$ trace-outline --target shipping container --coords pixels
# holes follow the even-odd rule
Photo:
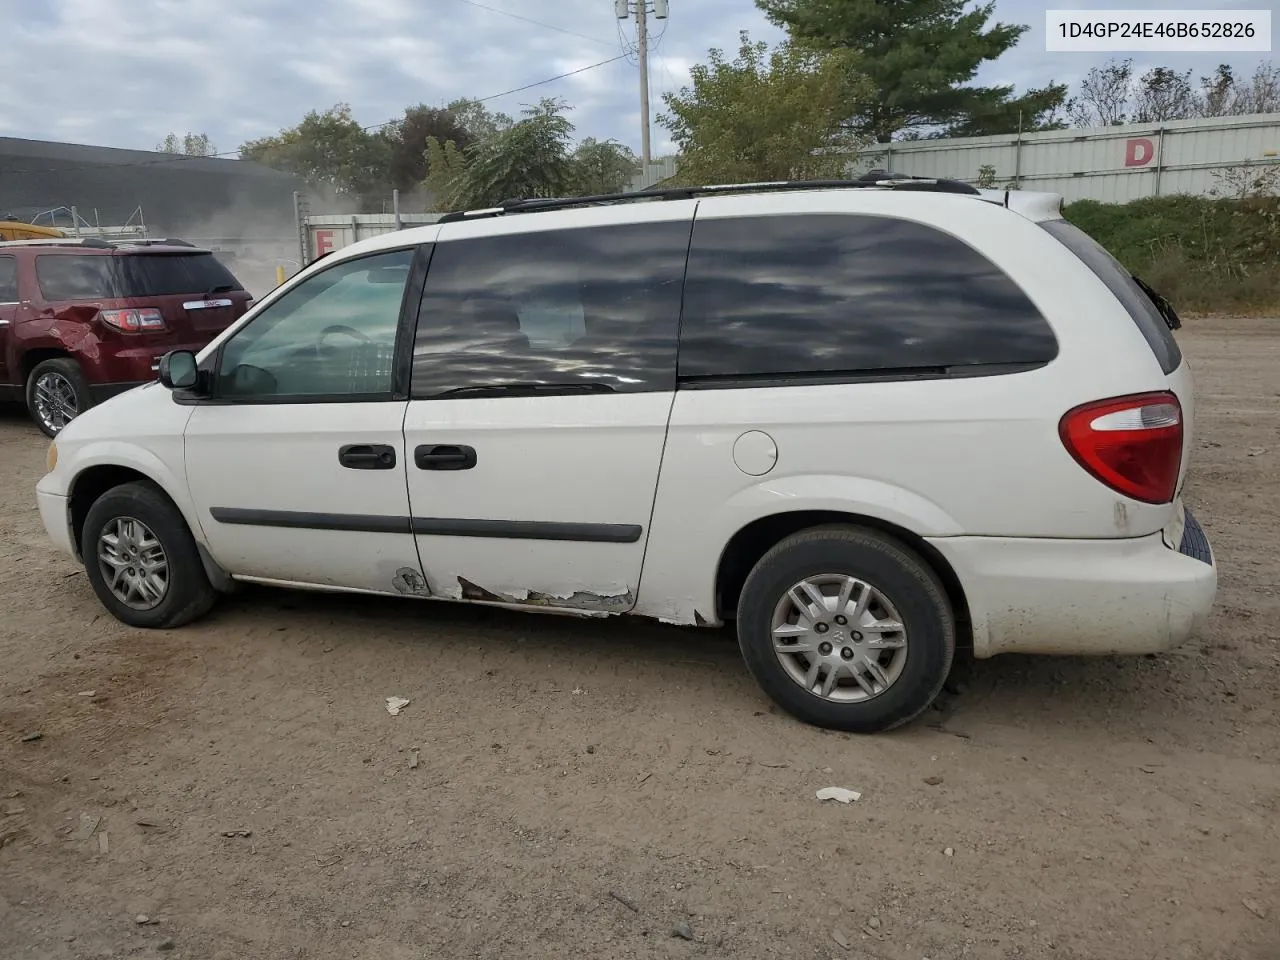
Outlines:
[[[323,214],[305,216],[305,261],[310,262],[325,254],[341,248],[360,240],[401,229],[437,223],[443,214],[437,213],[405,213],[401,214],[351,214],[345,215]]]

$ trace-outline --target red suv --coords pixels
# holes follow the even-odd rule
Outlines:
[[[93,404],[155,378],[154,371],[160,356],[173,349],[199,350],[247,310],[253,299],[233,274],[209,252],[175,240],[117,243],[69,238],[64,240],[31,240],[0,243],[0,400],[24,400],[35,421],[48,436],[55,436],[69,420]]]

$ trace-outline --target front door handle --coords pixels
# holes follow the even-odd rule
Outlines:
[[[341,447],[338,454],[339,463],[346,468],[365,470],[382,470],[393,469],[396,465],[397,460],[394,448],[388,445],[360,444],[350,444]]]
[[[415,464],[421,470],[466,470],[474,468],[477,462],[477,455],[473,447],[460,445],[441,445],[429,444],[416,447],[414,453]]]

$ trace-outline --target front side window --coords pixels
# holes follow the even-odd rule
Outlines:
[[[415,250],[403,249],[344,261],[306,280],[265,308],[251,323],[231,338],[223,347],[214,392],[221,397],[240,400],[294,398],[388,398],[392,395],[395,348],[402,303]]]
[[[814,214],[698,220],[690,252],[680,352],[680,377],[693,379],[818,377],[848,375],[933,376],[1016,369],[1048,363],[1057,355],[1057,343],[1051,328],[1022,290],[990,260],[958,238],[914,221],[868,215]]]
[[[0,304],[17,302],[19,299],[17,277],[17,271],[16,258],[9,256],[0,256]]]
[[[412,397],[423,399],[446,396],[673,390],[682,280],[691,225],[687,220],[558,230],[438,242],[434,252],[419,315],[412,374]]]

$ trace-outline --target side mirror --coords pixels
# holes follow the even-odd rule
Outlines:
[[[188,389],[197,385],[199,374],[195,353],[185,350],[175,350],[167,353],[160,359],[158,367],[158,378],[161,384],[170,390],[179,389]]]

